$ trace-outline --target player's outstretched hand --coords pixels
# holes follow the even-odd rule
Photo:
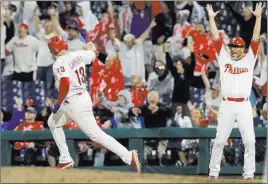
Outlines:
[[[262,11],[265,6],[266,5],[262,5],[261,1],[260,3],[257,3],[256,6],[255,11],[251,11],[254,16],[259,17],[262,15]]]
[[[59,109],[61,105],[62,104],[56,104],[52,110],[52,111],[55,115]]]
[[[220,11],[214,12],[212,6],[213,5],[207,4],[206,9],[208,13],[208,16],[212,18],[214,18],[219,12]]]

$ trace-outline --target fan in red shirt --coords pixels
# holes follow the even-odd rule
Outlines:
[[[205,32],[205,30],[204,25],[200,24],[199,24],[195,26],[195,27],[191,25],[192,26],[188,26],[183,30],[182,31],[182,36],[186,36],[185,37],[191,36],[193,40],[195,57],[196,59],[195,72],[201,74],[201,70],[204,64],[208,65],[216,59],[215,50],[215,48],[213,44],[209,34]]]
[[[132,102],[136,108],[137,107],[143,105],[147,97],[148,92],[146,88],[145,87],[141,85],[141,78],[138,76],[136,75],[132,77],[132,86],[130,91],[132,96]]]
[[[120,39],[120,27],[117,20],[116,16],[114,12],[113,7],[110,1],[108,1],[108,10],[102,15],[102,19],[101,20],[95,27],[95,28],[90,34],[92,37],[92,43],[93,41],[97,49],[100,53],[106,54],[105,50],[105,46],[108,41],[110,36],[109,35],[111,31],[115,31],[116,32],[115,37],[116,35],[116,38]]]
[[[98,98],[97,91],[99,90],[100,86],[100,85],[102,81],[101,77],[105,71],[106,66],[100,60],[96,58],[92,63],[92,72],[90,76],[90,95],[92,99],[93,105],[94,106],[98,103],[99,99]]]
[[[124,81],[122,73],[121,64],[121,63],[118,57],[116,57],[110,56],[106,58],[105,64],[104,64],[97,59],[93,62],[92,69],[92,73],[90,79],[91,89],[90,93],[93,103],[93,105],[95,105],[99,102],[99,98],[97,92],[99,90],[103,91],[104,94],[108,100],[112,101],[116,101],[117,97],[117,93],[123,89],[124,89]]]
[[[106,64],[106,70],[102,77],[106,84],[106,88],[103,89],[103,92],[106,98],[111,101],[116,101],[118,92],[124,89],[124,82],[121,65],[121,60],[120,62],[119,57],[108,56],[106,59],[105,66]]]
[[[14,130],[17,131],[31,131],[44,130],[43,122],[39,121],[35,121],[35,120],[37,113],[36,109],[33,107],[27,107],[25,114],[25,121],[17,126]],[[14,147],[16,150],[20,150],[24,148],[30,148],[35,147],[35,146],[34,142],[16,142],[14,143]]]

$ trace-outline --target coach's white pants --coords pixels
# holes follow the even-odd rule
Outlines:
[[[242,102],[238,102],[222,101],[219,112],[218,117],[218,121],[217,132],[215,140],[213,145],[211,158],[209,167],[210,171],[209,175],[212,176],[218,177],[220,170],[221,159],[222,157],[224,145],[229,137],[234,125],[235,120],[236,120],[239,128],[245,149],[244,158],[244,172],[243,174],[244,178],[254,177],[255,167],[255,137],[253,119],[252,109],[251,105],[249,101]]]
[[[56,114],[51,114],[48,120],[48,124],[52,133],[54,139],[59,149],[60,155],[59,163],[65,163],[73,161],[71,157],[67,146],[64,132],[62,126],[72,120],[77,123],[80,129],[93,141],[100,144],[111,151],[119,156],[125,163],[130,165],[132,157],[132,152],[128,150],[117,141],[113,138],[100,129],[100,128],[97,124],[92,111],[92,104],[91,99],[88,93],[84,91],[84,93],[80,95],[76,95],[68,99],[68,102],[64,102],[61,106],[59,110]]]

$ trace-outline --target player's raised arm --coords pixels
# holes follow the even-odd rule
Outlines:
[[[260,36],[261,26],[262,11],[264,7],[265,6],[261,4],[263,3],[257,3],[256,6],[255,11],[252,11],[252,13],[256,18],[255,24],[253,32],[252,40],[251,44],[251,48],[253,52],[254,55],[256,55],[258,50],[258,45]]]
[[[98,57],[99,53],[96,48],[94,44],[91,42],[86,42],[88,43],[84,46],[84,50],[80,51],[76,51],[81,53],[78,54],[81,55],[86,63],[87,64],[91,64],[92,61],[97,57]]]

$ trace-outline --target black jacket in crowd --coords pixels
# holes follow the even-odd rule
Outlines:
[[[160,36],[164,35],[166,40],[173,35],[173,28],[176,22],[176,15],[174,11],[174,2],[170,1],[164,1],[164,3],[166,3],[170,11],[167,13],[166,14],[162,12],[163,13],[159,13],[156,17],[155,15],[155,21],[157,25],[152,29],[152,43],[155,44],[157,43],[157,40]]]
[[[174,88],[172,96],[172,102],[183,103],[187,104],[186,103],[190,100],[190,83],[193,76],[193,73],[195,65],[195,58],[194,53],[191,53],[191,61],[190,65],[181,59],[184,69],[184,74],[180,74],[177,72],[177,68],[174,66],[173,61],[170,56],[169,53],[166,53],[166,58],[167,66],[169,69],[171,73],[174,78]]]
[[[138,114],[143,117],[145,128],[153,128],[166,127],[166,123],[168,118],[171,117],[172,113],[171,108],[165,105],[159,103],[156,105],[160,108],[159,109],[157,112],[153,113],[148,109],[149,105],[150,104],[146,104],[138,107],[141,111],[141,114]],[[129,116],[135,116],[132,111],[133,108],[132,107],[129,111]]]
[[[245,21],[242,15],[234,10],[232,4],[228,3],[227,4],[227,5],[232,13],[234,18],[235,18],[240,27],[240,31],[239,34],[241,38],[243,38],[246,44],[246,48],[248,48],[250,44],[253,34],[254,27],[255,25],[256,17],[253,15],[249,20]],[[261,27],[261,34],[263,33],[267,33],[267,18],[266,18],[262,16]]]

